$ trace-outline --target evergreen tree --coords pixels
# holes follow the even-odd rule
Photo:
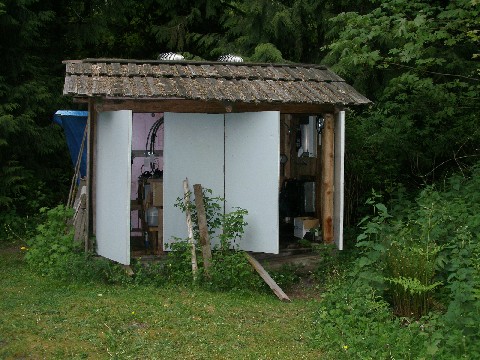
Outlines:
[[[387,190],[396,184],[403,183],[413,190],[421,184],[439,180],[453,171],[465,171],[480,155],[478,145],[480,141],[479,114],[480,83],[478,60],[474,57],[478,49],[479,3],[471,0],[441,1],[422,1],[392,0],[374,3],[378,6],[368,13],[348,12],[342,13],[331,20],[332,29],[326,62],[358,89],[368,95],[375,103],[370,109],[350,119],[347,123],[348,167],[350,196],[363,202],[363,194],[367,194],[372,187]]]
[[[33,0],[6,0],[1,4],[0,23],[0,31],[2,35],[0,45],[0,113],[0,211],[19,211],[25,213],[31,212],[48,199],[59,199],[54,196],[65,177],[65,146],[60,130],[50,125],[54,110],[59,106],[58,96],[61,90],[61,84],[52,75],[48,55],[50,54],[49,39],[44,37],[44,31],[55,21],[54,12],[41,6],[40,2]]]

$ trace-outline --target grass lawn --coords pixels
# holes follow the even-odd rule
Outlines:
[[[37,359],[117,358],[122,359],[319,359],[322,355],[313,347],[309,336],[312,330],[312,315],[318,305],[316,300],[295,300],[291,303],[282,303],[273,295],[266,294],[250,295],[230,293],[213,293],[200,290],[156,288],[137,286],[117,286],[97,284],[70,284],[39,276],[29,271],[24,264],[23,255],[18,250],[0,249],[0,314],[0,359],[32,358]]]

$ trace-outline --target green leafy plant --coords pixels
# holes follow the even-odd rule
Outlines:
[[[79,244],[73,241],[73,228],[68,225],[67,221],[73,214],[73,210],[66,208],[62,205],[52,209],[41,208],[40,212],[46,216],[45,222],[37,226],[37,235],[28,241],[28,250],[26,254],[27,263],[33,268],[45,274],[57,274],[68,269],[68,263],[71,258],[72,254],[79,252],[80,248]]]
[[[185,212],[188,206],[192,217],[194,238],[197,248],[197,257],[200,273],[199,282],[211,289],[218,290],[234,290],[257,289],[261,287],[261,281],[242,252],[237,250],[247,224],[245,217],[249,211],[236,207],[233,211],[224,214],[222,206],[225,200],[220,197],[212,196],[211,189],[203,189],[203,193],[208,229],[211,239],[218,235],[219,246],[213,249],[211,264],[207,275],[204,270],[198,246],[199,240],[198,217],[196,207],[193,201],[186,205],[183,198],[178,198],[175,205]],[[176,239],[176,242],[172,243],[166,270],[170,277],[184,282],[191,281],[191,246],[187,241]]]
[[[218,229],[222,228],[222,219],[224,216],[222,209],[222,205],[226,199],[218,196],[213,196],[213,190],[204,188],[202,191],[208,230],[210,236],[214,236]],[[184,198],[179,198],[176,199],[174,206],[180,208],[184,212],[189,209],[191,214],[194,236],[194,238],[198,241],[199,236],[198,219],[196,208],[194,201],[190,201],[189,203],[185,204]],[[186,196],[191,198],[193,193],[188,192]]]
[[[260,290],[263,286],[263,282],[260,277],[256,274],[254,270],[246,258],[242,251],[238,251],[234,249],[226,249],[222,250],[213,251],[211,266],[209,270],[208,277],[204,277],[204,283],[208,289],[226,291],[230,290],[245,291]]]
[[[192,282],[192,263],[191,244],[186,240],[176,238],[175,241],[169,244],[169,251],[166,263],[164,269],[165,276],[168,282],[176,284],[187,285]],[[198,248],[196,253],[199,255]],[[197,259],[201,258],[197,255]]]
[[[245,227],[248,223],[244,220],[246,215],[248,215],[248,211],[239,207],[235,207],[233,211],[230,212],[223,215],[222,223],[221,225],[223,230],[219,236],[220,240],[220,249],[225,250],[229,249],[233,247],[238,248],[238,241],[240,241],[243,235]]]
[[[336,284],[331,284],[323,297],[315,318],[316,330],[313,340],[324,352],[326,358],[337,359],[418,359],[418,349],[422,346],[423,339],[417,336],[424,323],[412,323],[406,321],[403,325],[401,320],[393,317],[388,303],[379,296],[376,290],[368,286],[358,286],[351,278]]]
[[[83,246],[73,240],[73,228],[69,221],[73,214],[73,209],[59,205],[53,209],[42,208],[40,212],[44,220],[37,227],[37,234],[27,241],[25,259],[30,268],[44,275],[52,276],[60,279],[93,282],[103,281],[108,283],[125,284],[131,282],[131,279],[120,265],[105,259],[100,259],[89,253],[84,252]]]
[[[280,268],[281,269],[269,271],[270,275],[279,286],[284,290],[289,288],[300,281],[301,277],[300,278],[299,272],[301,265],[285,264]]]
[[[480,315],[480,243],[478,214],[480,207],[478,190],[480,186],[480,163],[468,170],[469,176],[455,175],[445,180],[441,187],[426,187],[413,202],[396,200],[388,204],[394,210],[390,213],[375,194],[369,202],[374,209],[374,215],[363,220],[357,245],[360,255],[346,272],[344,278],[330,285],[324,294],[322,303],[316,319],[318,323],[315,338],[322,350],[334,358],[400,358],[445,359],[476,358],[480,356],[480,328],[477,320]]]

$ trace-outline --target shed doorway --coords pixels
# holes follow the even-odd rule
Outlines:
[[[280,120],[279,111],[225,114],[190,114],[164,113],[164,143],[159,140],[158,149],[159,153],[155,155],[158,170],[163,171],[163,208],[159,205],[159,220],[158,235],[168,243],[173,237],[186,238],[185,216],[174,205],[177,198],[183,196],[183,179],[188,178],[191,185],[197,183],[226,198],[225,211],[239,206],[250,211],[246,220],[248,224],[243,240],[239,245],[240,249],[259,252],[278,253],[278,204]],[[146,119],[150,116],[152,121],[162,114],[137,113],[127,110],[98,113],[96,140],[95,183],[96,241],[98,254],[129,266],[133,239],[145,239],[145,227],[140,225],[146,212],[137,208],[146,197],[138,183],[138,172],[143,173],[147,161],[139,155],[143,148],[137,149],[148,134],[142,138],[137,132],[139,122],[144,122],[144,134],[148,127]]]

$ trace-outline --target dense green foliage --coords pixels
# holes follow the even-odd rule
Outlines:
[[[85,254],[81,244],[73,241],[73,229],[70,220],[73,211],[61,205],[49,210],[42,208],[41,215],[43,220],[36,230],[36,234],[29,239],[23,248],[26,253],[25,258],[30,268],[42,275],[47,275],[59,279],[84,282],[96,282],[101,281],[110,283],[155,285],[156,286],[179,285],[184,286],[199,285],[212,290],[230,290],[247,291],[264,289],[264,284],[249,263],[243,252],[238,251],[238,243],[241,239],[246,223],[243,217],[248,213],[243,209],[237,209],[224,215],[219,204],[222,198],[206,196],[212,191],[204,190],[205,195],[209,232],[213,235],[218,233],[219,245],[213,249],[213,254],[208,272],[203,263],[199,242],[199,233],[197,224],[194,231],[198,269],[196,276],[192,272],[192,246],[187,239],[179,239],[170,245],[169,253],[166,261],[155,263],[145,263],[140,260],[134,260],[132,268],[134,274],[129,277],[123,267],[107,260],[95,257],[94,254]],[[196,225],[196,209],[193,201],[187,205],[191,211]],[[278,273],[278,277],[291,275],[293,271],[287,269]],[[183,199],[178,199],[177,203],[182,209],[186,209]]]
[[[478,163],[480,138],[479,116],[480,83],[479,52],[480,38],[480,4],[478,0],[431,1],[385,0],[356,1],[302,0],[198,0],[190,1],[154,0],[138,1],[70,0],[64,1],[0,0],[0,224],[0,241],[30,237],[38,221],[42,224],[29,242],[28,264],[46,274],[90,281],[98,276],[108,282],[145,284],[191,283],[191,267],[187,243],[181,243],[165,265],[134,265],[135,276],[129,277],[118,267],[79,252],[65,223],[66,211],[61,206],[37,216],[40,207],[52,207],[64,199],[72,171],[61,129],[51,124],[52,115],[58,108],[80,108],[61,95],[64,73],[62,60],[91,57],[155,59],[159,52],[179,51],[188,59],[215,59],[223,53],[235,53],[251,61],[325,63],[375,103],[371,106],[347,111],[346,193],[347,225],[360,224],[356,259],[346,275],[332,256],[316,275],[323,282],[340,273],[345,274],[326,293],[317,317],[317,332],[313,340],[333,358],[480,358],[478,318],[480,314],[479,237],[480,172]],[[258,286],[242,254],[225,249],[241,232],[241,213],[235,214],[215,259],[210,277],[201,278],[210,289],[238,288],[242,283]],[[210,228],[220,228],[222,217],[211,217]],[[292,272],[281,274],[278,278],[293,278]],[[373,206],[375,215],[364,218]],[[373,187],[377,192],[366,203]]]
[[[60,129],[50,126],[52,113],[65,101],[59,98],[61,79],[51,74],[61,73],[61,64],[46,55],[50,53],[50,45],[44,37],[49,30],[49,26],[54,22],[55,13],[49,9],[35,8],[35,1],[3,1],[0,5],[0,30],[1,34],[0,51],[0,137],[0,221],[10,219],[18,213],[22,215],[36,213],[41,205],[58,203],[62,187],[69,174],[67,164],[66,148]]]
[[[104,259],[97,258],[91,253],[85,254],[83,247],[80,243],[73,241],[73,227],[70,222],[74,211],[61,205],[51,209],[41,208],[40,213],[40,223],[37,227],[35,233],[22,248],[25,252],[25,259],[31,270],[41,275],[63,280],[77,282],[91,282],[122,283],[130,281],[123,268],[119,265]]]
[[[377,358],[474,359],[480,356],[480,328],[477,320],[480,315],[480,222],[478,215],[480,208],[480,165],[476,165],[468,180],[458,176],[450,177],[443,187],[429,187],[422,191],[414,202],[406,201],[400,197],[390,202],[391,213],[384,205],[373,200],[368,202],[374,207],[374,215],[365,219],[362,224],[363,231],[358,238],[359,256],[340,282],[338,277],[326,293],[317,317],[317,341],[325,351],[331,351],[333,358]]]
[[[466,0],[445,2],[437,1],[397,1],[373,2],[378,5],[367,13],[351,12],[340,13],[331,20],[332,28],[329,39],[325,48],[328,52],[325,62],[376,103],[372,107],[356,114],[347,123],[347,188],[350,213],[355,213],[364,201],[368,192],[372,187],[386,191],[400,183],[406,185],[409,192],[417,190],[419,185],[440,180],[453,171],[463,171],[479,158],[479,150],[477,145],[480,141],[479,118],[480,75],[477,57],[480,7],[477,1]]]
[[[213,290],[251,290],[260,289],[262,282],[249,263],[243,252],[238,250],[246,224],[245,217],[248,213],[246,209],[236,208],[228,213],[224,213],[222,205],[226,199],[213,195],[211,189],[203,189],[203,196],[206,218],[210,240],[218,244],[213,248],[211,262],[208,269],[204,264],[200,249],[200,233],[198,225],[198,214],[194,199],[186,203],[184,199],[178,197],[175,206],[180,207],[184,213],[188,208],[191,215],[193,226],[193,235],[196,246],[196,256],[198,272],[194,281]],[[170,272],[168,276],[179,282],[178,280],[192,281],[192,262],[191,243],[186,239],[172,244],[173,250],[170,254],[172,261],[168,261],[167,268]]]
[[[0,208],[2,221],[10,223],[16,215],[32,215],[42,206],[53,206],[64,198],[71,172],[63,135],[58,126],[51,125],[52,114],[59,108],[77,108],[61,92],[64,72],[61,60],[90,57],[113,57],[155,59],[159,52],[179,51],[188,59],[215,59],[221,54],[236,53],[251,61],[326,63],[375,102],[373,106],[347,115],[347,222],[352,224],[365,213],[362,205],[370,188],[387,191],[399,183],[406,185],[409,192],[417,190],[419,185],[440,179],[454,170],[464,170],[479,153],[476,145],[479,141],[478,118],[479,80],[478,55],[479,35],[478,30],[479,4],[477,0],[435,1],[414,1],[400,0],[357,2],[346,0],[341,2],[304,0],[251,1],[211,0],[181,1],[150,0],[146,1],[122,0],[114,2],[94,0],[71,0],[59,2],[32,0],[1,0],[0,5],[0,62]]]

